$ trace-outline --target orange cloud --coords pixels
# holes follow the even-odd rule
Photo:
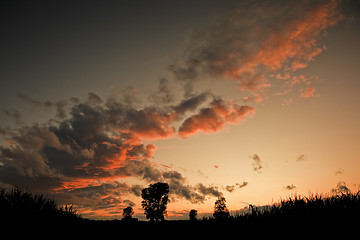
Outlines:
[[[328,28],[338,23],[343,17],[338,10],[339,1],[330,0],[328,1],[300,1],[285,3],[272,2],[270,7],[268,2],[262,2],[253,5],[249,4],[236,9],[225,15],[213,26],[201,33],[190,38],[191,47],[187,54],[178,65],[172,65],[171,69],[175,77],[183,81],[192,81],[203,73],[216,77],[220,76],[238,82],[240,91],[247,91],[258,93],[272,85],[268,77],[272,74],[276,75],[280,71],[284,71],[288,74],[305,67],[327,47],[320,46],[319,41],[324,35]],[[289,79],[290,75],[277,75]]]
[[[302,98],[306,98],[319,97],[320,95],[321,94],[317,94],[315,93],[316,89],[312,87],[308,87],[300,93],[300,97]]]
[[[312,9],[303,12],[304,15],[297,18],[292,19],[288,15],[289,21],[282,23],[278,23],[278,26],[273,26],[274,28],[260,44],[256,52],[244,59],[242,55],[236,56],[242,59],[242,65],[225,73],[226,76],[235,79],[241,79],[246,73],[254,75],[255,80],[241,82],[241,88],[251,90],[258,90],[270,86],[264,78],[260,81],[258,79],[264,71],[257,69],[264,65],[266,70],[272,71],[277,70],[284,66],[289,67],[285,64],[290,63],[290,68],[294,71],[299,68],[305,68],[310,60],[322,52],[322,48],[316,47],[317,41],[328,27],[335,25],[342,17],[337,10],[338,1],[330,1],[323,4],[319,5]],[[231,55],[232,60],[236,53]],[[295,8],[291,11],[297,11]],[[257,87],[250,85],[255,84]]]
[[[218,100],[215,99],[210,105],[210,107],[201,109],[199,113],[190,117],[186,119],[180,127],[178,132],[181,137],[187,137],[194,134],[198,132],[213,133],[223,129],[226,124],[237,124],[244,119],[245,115],[246,116],[252,115],[255,111],[254,107],[246,106],[240,106],[236,104],[232,101],[228,101]]]

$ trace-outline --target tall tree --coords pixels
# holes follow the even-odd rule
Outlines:
[[[164,220],[164,216],[166,213],[167,204],[169,201],[168,197],[169,189],[169,185],[166,183],[164,183],[159,182],[154,184],[150,184],[148,188],[144,188],[141,195],[143,199],[142,204],[143,209],[144,207],[146,218],[151,220],[149,221],[160,221]]]
[[[219,197],[215,202],[213,217],[217,220],[224,220],[229,218],[230,216],[229,211],[225,203],[226,201],[224,197]]]

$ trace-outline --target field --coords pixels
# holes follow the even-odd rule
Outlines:
[[[250,212],[244,214],[232,216],[221,220],[216,220],[212,217],[194,220],[168,221],[158,222],[136,221],[122,221],[118,220],[106,221],[100,221],[85,219],[78,215],[73,206],[58,207],[54,200],[50,199],[43,195],[33,194],[17,187],[9,191],[0,189],[0,211],[1,222],[6,223],[10,226],[25,226],[31,224],[55,227],[59,229],[77,229],[89,234],[102,232],[113,233],[135,231],[141,235],[160,233],[164,231],[175,231],[179,234],[193,231],[198,234],[224,233],[229,234],[235,234],[241,232],[251,232],[259,234],[270,233],[276,234],[283,233],[304,234],[310,232],[321,233],[322,236],[336,234],[349,234],[359,228],[360,220],[360,192],[335,194],[331,196],[314,195],[306,197],[298,196],[292,197],[270,206],[260,208],[252,207]]]

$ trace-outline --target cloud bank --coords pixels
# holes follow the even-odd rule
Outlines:
[[[131,200],[121,199],[130,193],[139,196],[141,185],[128,185],[121,179],[134,178],[143,184],[161,181],[168,182],[170,186],[172,200],[184,199],[194,203],[203,203],[208,196],[218,196],[222,195],[216,188],[199,183],[196,187],[188,185],[185,177],[179,172],[173,169],[160,166],[152,161],[156,146],[148,142],[157,139],[163,139],[177,137],[183,138],[199,133],[218,132],[228,124],[239,124],[247,116],[253,114],[254,108],[247,106],[241,106],[231,101],[222,99],[214,96],[208,92],[204,92],[171,105],[154,105],[138,107],[123,98],[118,99],[113,95],[104,100],[94,93],[89,93],[87,99],[75,101],[71,99],[62,101],[64,115],[58,115],[58,104],[48,103],[46,107],[52,107],[57,110],[54,119],[46,124],[35,123],[30,126],[25,125],[15,129],[2,129],[2,137],[8,143],[0,147],[0,182],[4,185],[13,185],[26,186],[35,191],[48,192],[53,192],[65,203],[74,203],[89,212],[98,211],[120,205]],[[18,95],[22,100],[41,107],[45,103],[24,95]],[[94,203],[94,198],[101,199]]]

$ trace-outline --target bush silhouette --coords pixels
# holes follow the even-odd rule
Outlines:
[[[197,210],[193,209],[189,212],[189,215],[190,221],[194,221],[198,219],[196,219],[197,215]]]
[[[148,188],[144,188],[141,195],[143,199],[142,204],[143,209],[144,207],[146,218],[151,220],[149,221],[162,221],[164,220],[164,216],[166,213],[167,204],[169,200],[168,197],[169,189],[169,185],[166,183],[164,183],[159,182],[154,184],[150,184]]]
[[[129,219],[132,218],[132,217],[134,213],[133,208],[130,206],[127,207],[123,209],[123,214],[122,214],[125,219]]]

